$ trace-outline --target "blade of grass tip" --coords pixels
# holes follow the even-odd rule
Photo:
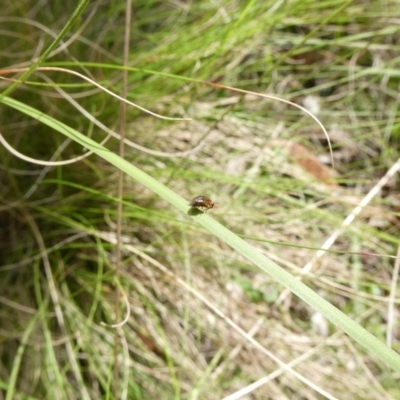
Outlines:
[[[335,325],[345,332],[368,351],[372,353],[396,371],[400,373],[400,356],[382,342],[304,284],[265,256],[238,236],[206,214],[201,214],[194,217],[196,221],[222,240],[294,293],[313,308],[321,313]],[[187,214],[190,208],[187,201],[164,185],[141,170],[107,149],[73,129],[41,112],[27,105],[10,98],[4,98],[2,102],[38,120],[71,138],[81,145],[88,148],[133,178],[183,212]]]

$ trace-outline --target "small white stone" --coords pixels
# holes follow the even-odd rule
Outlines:
[[[316,312],[312,315],[311,320],[312,326],[315,333],[321,336],[327,337],[329,334],[329,327],[328,323],[326,319],[321,313],[317,312]]]

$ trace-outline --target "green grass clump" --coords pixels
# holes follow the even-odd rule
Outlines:
[[[203,399],[240,398],[246,391],[256,398],[399,398],[399,342],[396,322],[398,222],[397,183],[393,177],[371,195],[361,214],[349,221],[322,257],[317,252],[391,167],[395,177],[398,148],[397,93],[399,77],[397,66],[399,27],[392,19],[398,7],[395,1],[286,2],[133,2],[129,60],[123,59],[126,3],[64,2],[62,9],[54,1],[38,8],[37,3],[7,1],[0,34],[2,77],[15,81],[1,81],[0,133],[11,146],[29,158],[57,162],[76,158],[91,149],[95,154],[69,164],[42,165],[15,155],[8,147],[0,146],[2,186],[0,210],[0,397],[7,399],[105,398],[132,399]],[[125,114],[127,139],[124,159],[118,158],[119,101],[98,86],[55,67],[75,70],[118,95],[125,87],[128,100],[161,115],[188,120],[164,120],[129,106]],[[287,104],[200,83],[204,81],[277,96],[310,108],[327,128],[333,147],[336,175],[324,165],[330,161],[328,140],[312,118]],[[188,201],[200,193],[211,197],[218,204],[204,216],[189,210]],[[125,172],[122,205],[122,235],[118,236],[118,168]],[[127,83],[123,79],[123,64],[129,65]],[[115,137],[98,146],[110,131]],[[289,275],[299,276],[310,290]],[[393,352],[379,342],[389,342]],[[124,324],[110,328],[127,317]]]

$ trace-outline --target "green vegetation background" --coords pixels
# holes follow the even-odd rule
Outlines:
[[[280,398],[399,399],[399,374],[343,334],[319,314],[204,229],[195,220],[132,179],[124,177],[121,264],[116,272],[117,249],[118,170],[96,155],[67,165],[53,167],[36,165],[13,155],[6,147],[0,145],[0,399],[204,399],[239,398],[248,385],[265,378],[256,389],[247,388],[253,399]],[[209,214],[295,276],[299,274],[326,240],[398,160],[399,111],[399,30],[398,1],[135,1],[132,8],[127,99],[159,114],[191,121],[167,121],[127,107],[125,159],[186,199],[205,193],[218,203]],[[398,182],[395,174],[332,245],[332,251],[317,261],[303,281],[379,339],[399,351],[397,282],[398,216]],[[125,1],[90,1],[55,51],[41,66],[72,68],[119,95],[124,87],[122,74],[126,5]],[[99,142],[107,135],[102,126],[120,132],[120,102],[84,80],[57,70],[38,70],[8,95]],[[0,69],[28,67],[41,55],[69,20],[78,2],[4,0],[0,17]],[[83,154],[86,150],[41,122],[2,104],[0,108],[0,133],[18,152],[39,160],[67,160]],[[284,98],[309,108],[325,124],[333,144],[336,175],[326,165],[330,160],[326,138],[312,119],[301,111],[283,103],[204,85],[202,80]],[[129,322],[116,329],[105,326],[122,320],[129,307]],[[231,321],[255,338],[257,345],[232,327]],[[106,147],[118,154],[118,139],[108,140]],[[274,357],[286,364],[293,362],[295,371],[284,371]],[[0,90],[10,89],[11,81],[1,80]],[[20,77],[1,73],[5,79]]]

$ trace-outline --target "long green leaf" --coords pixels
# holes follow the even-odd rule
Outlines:
[[[367,351],[372,353],[396,371],[400,372],[400,356],[382,342],[304,284],[262,254],[235,234],[213,219],[210,215],[202,213],[193,217],[193,220],[207,229],[290,290],[313,308],[319,311],[334,324],[363,346]],[[40,121],[92,151],[118,168],[166,200],[185,214],[189,213],[188,201],[183,198],[147,174],[104,147],[64,124],[29,106],[8,97],[4,97],[1,102]]]

